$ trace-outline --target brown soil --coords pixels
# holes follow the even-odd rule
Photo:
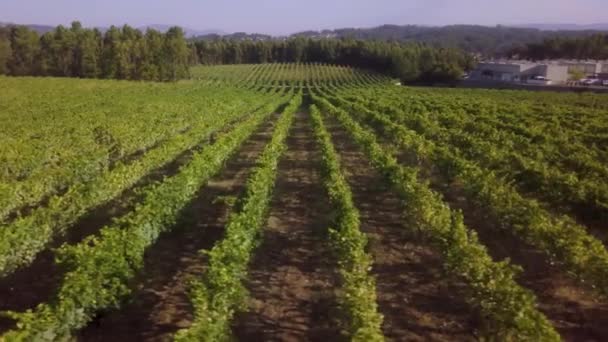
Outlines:
[[[188,327],[191,323],[193,310],[188,296],[189,280],[202,275],[205,270],[207,257],[199,252],[203,250],[209,250],[222,237],[231,204],[230,198],[236,197],[243,191],[247,177],[259,155],[270,138],[275,120],[270,120],[258,130],[227,163],[223,171],[202,188],[190,204],[182,213],[179,223],[169,232],[162,235],[159,239],[146,253],[144,268],[134,283],[135,290],[129,303],[125,304],[121,309],[101,314],[87,327],[79,333],[78,339],[84,341],[170,341],[177,330]]]
[[[278,176],[268,221],[263,233],[263,240],[250,266],[249,277],[246,285],[250,292],[249,311],[238,315],[233,323],[233,333],[240,341],[337,341],[342,340],[338,326],[335,322],[336,304],[334,290],[336,282],[335,265],[326,244],[326,237],[328,225],[328,205],[320,177],[320,155],[314,141],[307,113],[298,113],[287,141],[288,149],[279,163]]]
[[[377,298],[380,310],[384,317],[383,332],[388,340],[403,341],[440,341],[473,340],[475,327],[474,319],[467,306],[458,294],[463,285],[454,279],[447,278],[443,271],[441,256],[413,232],[402,225],[404,212],[399,199],[387,186],[381,175],[370,166],[365,156],[351,140],[345,131],[332,122],[328,127],[331,131],[336,148],[340,155],[343,169],[352,188],[355,204],[361,213],[361,229],[369,236],[369,250],[375,260],[372,271],[377,283]]]
[[[593,209],[581,205],[577,206],[572,206],[572,208],[565,208],[559,212],[556,208],[546,207],[546,210],[556,216],[563,215],[559,213],[569,213],[572,218],[580,225],[586,227],[587,233],[599,240],[608,248],[608,214],[597,214]]]

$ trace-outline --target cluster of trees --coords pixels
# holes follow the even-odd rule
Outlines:
[[[472,57],[461,50],[449,48],[437,48],[418,43],[404,43],[366,40],[340,39],[316,39],[300,37],[272,40],[244,40],[230,39],[200,40],[193,43],[198,57],[198,62],[202,64],[220,64],[261,63],[318,62],[345,65],[367,69],[390,75],[408,83],[417,82],[431,83],[440,82],[450,82],[460,78],[464,70],[468,70],[473,67],[474,61]]]
[[[0,74],[19,76],[45,76],[147,80],[167,81],[180,79],[188,76],[189,65],[193,60],[192,50],[188,44],[181,28],[173,27],[165,33],[150,29],[144,33],[126,25],[121,28],[112,27],[103,33],[97,29],[86,29],[78,22],[73,22],[70,28],[59,26],[49,32],[40,35],[35,31],[25,26],[13,26],[0,28]]]
[[[513,49],[510,53],[510,57],[516,57],[534,60],[553,59],[565,58],[566,59],[590,59],[601,60],[608,59],[608,34],[596,34],[586,37],[569,39],[562,37],[547,39],[540,43],[534,43]]]

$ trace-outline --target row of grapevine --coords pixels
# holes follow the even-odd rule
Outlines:
[[[230,112],[238,102],[225,100],[231,98],[242,97],[244,106],[247,99],[257,95],[226,89],[190,89],[183,86],[155,85],[133,85],[126,82],[115,82],[101,83],[97,81],[81,80],[75,84],[67,83],[63,80],[36,80],[18,81],[10,80],[14,87],[10,93],[0,95],[0,100],[5,104],[0,114],[3,124],[0,130],[3,140],[0,150],[0,221],[5,221],[9,215],[18,216],[20,208],[37,207],[45,198],[65,192],[75,183],[87,183],[102,173],[131,162],[141,155],[165,143],[175,135],[199,130],[206,126],[215,127],[224,118],[215,112]],[[13,92],[23,93],[41,87],[51,87],[50,91],[40,91],[38,96],[29,100],[24,96],[11,101]],[[83,98],[88,105],[83,106]],[[6,104],[3,97],[8,97]]]
[[[454,154],[447,148],[439,146],[403,126],[396,124],[386,117],[358,105],[335,98],[342,106],[349,108],[351,114],[381,127],[384,133],[400,148],[416,152],[421,157],[434,163],[446,177],[460,179],[465,191],[474,201],[496,217],[517,236],[546,254],[549,258],[558,262],[570,273],[574,275],[582,282],[594,288],[599,292],[604,294],[608,293],[608,252],[601,242],[586,232],[584,228],[566,216],[553,215],[540,206],[538,202],[521,196],[513,187],[490,172]]]
[[[557,104],[540,106],[536,104],[525,104],[503,103],[510,98],[497,99],[491,98],[484,101],[471,99],[467,101],[452,97],[433,97],[417,96],[404,102],[403,97],[396,92],[384,92],[383,98],[391,98],[394,104],[403,108],[405,112],[411,113],[410,104],[416,103],[423,107],[423,112],[432,112],[436,119],[449,120],[450,124],[454,114],[458,114],[459,118],[469,121],[482,122],[494,128],[500,129],[501,133],[520,138],[525,145],[533,147],[523,151],[528,156],[536,158],[542,158],[550,162],[555,162],[554,166],[569,169],[573,166],[580,166],[583,172],[587,166],[592,173],[598,171],[605,175],[606,171],[597,161],[606,161],[608,156],[606,146],[601,149],[603,134],[605,140],[608,136],[608,127],[603,121],[607,110],[577,107],[567,104]],[[488,103],[489,99],[494,103]]]
[[[243,113],[249,109],[244,104],[228,111],[217,110],[206,116],[209,120],[197,127],[168,141],[153,149],[131,163],[121,163],[111,170],[107,170],[87,181],[73,184],[65,194],[53,196],[49,200],[47,206],[40,206],[34,209],[26,216],[20,217],[1,226],[0,233],[0,276],[4,276],[18,268],[29,264],[41,250],[47,247],[52,240],[64,234],[69,227],[90,210],[114,198],[126,189],[132,186],[140,179],[152,171],[172,161],[182,152],[192,148],[212,134],[228,124],[239,121]],[[252,105],[259,106],[263,104],[257,99]]]
[[[245,65],[201,66],[193,68],[193,77],[202,82],[210,82],[214,84],[229,84],[253,88],[261,86],[266,87],[296,87],[303,88],[321,83],[339,86],[349,84],[363,86],[387,81],[386,77],[374,73],[357,70],[353,68],[320,64],[309,64],[305,63],[289,64],[275,63],[277,64]]]
[[[452,274],[465,280],[468,286],[466,298],[470,305],[480,312],[485,321],[485,334],[501,340],[505,339],[559,340],[559,336],[545,316],[536,309],[536,303],[533,294],[519,286],[514,279],[515,269],[506,262],[495,263],[488,254],[486,248],[479,243],[475,233],[465,227],[461,213],[453,211],[443,202],[438,194],[430,190],[426,184],[418,181],[418,169],[401,166],[394,157],[378,144],[373,133],[365,130],[350,117],[348,113],[335,107],[331,103],[319,96],[314,96],[314,100],[323,110],[336,118],[349,133],[353,139],[362,149],[376,168],[384,175],[395,190],[404,200],[407,214],[413,226],[428,235],[443,255],[447,270]]]
[[[6,332],[1,338],[6,341],[31,340],[51,340],[66,339],[73,331],[86,325],[98,311],[119,306],[121,301],[130,294],[129,282],[141,268],[146,249],[155,242],[159,235],[173,226],[180,212],[200,188],[214,175],[219,172],[226,161],[283,100],[279,99],[273,103],[270,103],[239,124],[235,129],[223,135],[213,144],[196,153],[188,164],[182,166],[177,174],[146,190],[141,203],[131,212],[103,228],[99,237],[89,237],[79,244],[72,246],[65,245],[58,251],[57,262],[63,265],[67,270],[55,298],[49,302],[40,304],[32,311],[10,314],[19,321],[17,330]]]
[[[15,327],[2,322],[1,341],[65,341],[103,315],[99,330],[111,327],[134,310],[143,311],[137,298],[162,287],[171,289],[170,299],[152,308],[165,316],[164,305],[175,305],[172,295],[192,301],[192,325],[162,326],[177,341],[212,341],[233,339],[232,332],[257,334],[258,320],[292,330],[291,311],[279,325],[273,321],[296,303],[308,314],[317,311],[336,327],[309,327],[301,334],[334,333],[355,341],[379,341],[401,334],[418,334],[401,314],[417,316],[429,297],[450,299],[450,312],[425,312],[420,321],[438,323],[426,337],[449,334],[454,325],[464,328],[457,335],[486,340],[558,341],[579,334],[603,336],[601,310],[608,292],[608,242],[594,236],[608,216],[608,100],[593,94],[540,95],[533,92],[396,87],[384,76],[346,67],[303,63],[207,66],[194,68],[194,79],[171,84],[78,80],[0,79],[0,119],[8,123],[0,131],[0,278],[11,284],[6,292],[36,300],[37,307],[0,314],[16,321]],[[221,239],[204,252],[203,273],[146,274],[151,260],[162,269],[192,251],[155,255],[166,242],[177,245],[197,232],[180,232],[178,222],[190,218],[189,204],[252,135],[272,119],[273,134],[251,169],[242,195],[233,206]],[[315,199],[317,188],[296,207],[280,204],[275,209],[290,220],[268,221],[271,227],[287,225],[278,241],[289,237],[290,258],[262,267],[251,261],[276,256],[272,243],[259,251],[279,169],[291,131],[296,133],[289,147],[310,149],[311,138],[303,139],[298,110],[310,113],[315,152],[320,152],[321,181],[328,197],[303,218],[287,216]],[[352,189],[373,186],[344,168],[344,161],[367,163],[384,180],[380,193],[390,192],[390,213],[385,220],[361,220]],[[56,287],[49,300],[29,296],[30,288],[20,293],[19,286],[41,267],[32,261],[43,251],[54,258],[59,270]],[[331,260],[304,271],[319,242],[297,245],[304,235],[292,234],[322,222],[311,219],[315,214],[325,222]],[[312,162],[298,164],[305,152],[282,164],[280,172],[291,182],[310,183],[318,179]],[[114,202],[126,205],[124,214],[103,213],[114,220],[92,234],[79,220]],[[270,289],[298,283],[296,289],[262,304],[258,291],[266,278],[273,279]],[[534,265],[548,261],[562,283],[545,289],[547,275],[539,282]],[[535,260],[523,268],[509,260],[496,261],[491,257],[520,256],[519,246],[530,248]],[[357,146],[356,159],[347,147],[342,161],[337,148],[344,133]],[[403,273],[425,266],[431,260],[431,280]],[[500,246],[487,232],[512,235],[514,245]],[[362,200],[361,212],[373,212],[379,202]],[[416,267],[398,265],[397,259],[411,260],[416,253]],[[90,235],[76,242],[66,236],[81,231]],[[171,170],[161,181],[149,181],[170,166]],[[390,244],[373,229],[382,224]],[[38,98],[23,95],[28,87],[42,94]],[[437,272],[445,277],[446,286],[436,284]],[[247,308],[253,302],[252,312],[235,321]],[[401,250],[398,243],[416,234]],[[565,313],[581,314],[576,322]],[[280,178],[281,189],[293,189]],[[291,281],[275,282],[277,274]],[[360,226],[373,230],[369,238]],[[419,249],[430,259],[418,258]],[[276,123],[272,118],[282,108]]]
[[[337,212],[334,224],[336,228],[330,229],[331,244],[334,252],[337,256],[342,282],[339,298],[340,306],[348,319],[348,329],[351,341],[382,341],[383,337],[381,329],[382,316],[377,309],[375,281],[369,272],[372,266],[371,256],[366,252],[367,242],[366,235],[360,231],[359,213],[353,201],[351,190],[342,173],[339,158],[332,143],[331,138],[325,127],[320,111],[316,106],[312,105],[310,110],[315,138],[322,153],[323,162],[324,180],[330,202]]]
[[[604,170],[598,162],[608,160],[608,144],[608,128],[603,119],[608,111],[604,109],[588,108],[565,103],[550,95],[543,96],[554,100],[558,103],[538,105],[538,97],[532,97],[519,103],[515,101],[510,93],[492,97],[487,95],[480,99],[473,96],[450,96],[446,94],[439,96],[421,93],[417,90],[409,90],[405,93],[386,88],[376,88],[374,93],[380,95],[383,100],[390,99],[392,103],[406,113],[416,113],[432,115],[438,120],[451,119],[455,114],[460,119],[484,123],[498,129],[503,133],[510,133],[535,147],[526,151],[528,156],[545,159],[550,162],[555,162],[554,166],[567,169],[573,166],[580,166],[583,172],[587,166],[595,171]],[[476,132],[477,126],[470,125],[472,132]]]
[[[285,141],[297,110],[302,102],[302,94],[297,94],[285,109],[274,130],[272,139],[265,148],[247,182],[245,195],[236,206],[238,210],[232,214],[226,227],[225,237],[208,252],[210,257],[208,269],[203,278],[195,283],[191,294],[195,312],[194,323],[188,328],[179,332],[176,337],[176,341],[226,341],[230,335],[230,323],[236,311],[243,310],[247,297],[243,282],[247,275],[247,269],[253,251],[259,243],[265,218],[272,195],[277,171],[278,161],[286,147]]]
[[[360,96],[351,96],[344,98],[350,101],[362,103],[369,108],[389,116],[396,121],[410,127],[420,134],[440,145],[451,149],[453,153],[480,164],[517,183],[523,191],[530,192],[546,199],[556,206],[577,208],[584,207],[586,212],[594,212],[600,217],[608,217],[608,170],[592,156],[582,156],[578,154],[569,155],[566,162],[551,162],[545,159],[556,160],[549,153],[548,149],[543,151],[543,144],[535,143],[531,140],[507,134],[493,124],[485,124],[481,117],[471,118],[469,125],[472,129],[463,129],[460,117],[455,114],[441,113],[441,119],[432,119],[426,114],[407,113],[396,109],[393,103],[380,105],[375,95],[362,101]],[[579,172],[569,171],[564,164],[576,164]],[[440,125],[438,120],[450,120],[447,126]],[[560,149],[552,145],[550,149]]]

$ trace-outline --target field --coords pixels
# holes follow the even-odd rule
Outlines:
[[[608,341],[608,99],[605,95],[538,92],[400,87],[395,81],[373,73],[345,67],[316,64],[262,64],[194,67],[191,80],[164,83],[48,78],[0,78],[0,341],[142,341],[266,341],[273,340],[374,341],[389,340]]]

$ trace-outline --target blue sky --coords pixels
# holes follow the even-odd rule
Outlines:
[[[438,25],[466,23],[487,25],[533,23],[573,23],[584,24],[608,21],[608,0],[387,0],[219,0],[213,1],[197,0],[0,0],[0,22],[13,22],[27,24],[68,24],[77,18],[86,26],[103,26],[128,24],[138,26],[149,24],[174,24],[200,30],[217,29],[229,32],[240,31],[281,34],[304,30],[346,27],[368,27],[387,23],[394,24],[413,24]]]

